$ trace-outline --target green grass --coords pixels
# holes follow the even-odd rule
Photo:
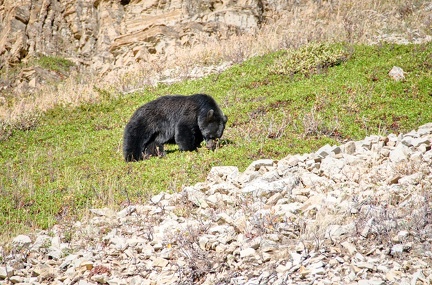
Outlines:
[[[87,208],[108,206],[118,208],[128,204],[144,202],[155,193],[162,191],[180,191],[183,185],[189,185],[204,180],[212,166],[235,165],[242,171],[254,160],[262,158],[280,159],[290,154],[310,152],[327,143],[339,144],[344,140],[358,140],[367,135],[404,132],[430,121],[432,117],[432,44],[420,45],[408,45],[348,46],[349,55],[330,64],[307,67],[311,72],[275,73],[275,66],[282,70],[284,62],[290,62],[286,57],[290,52],[283,51],[254,58],[217,75],[212,75],[203,79],[154,88],[149,87],[142,92],[125,95],[113,94],[100,103],[73,108],[56,108],[39,117],[36,127],[25,130],[16,129],[6,140],[0,141],[0,229],[2,241],[30,229],[47,228],[58,222],[79,217]],[[137,107],[164,94],[192,94],[201,92],[210,94],[217,100],[229,119],[221,147],[214,152],[202,148],[197,152],[179,152],[175,145],[167,146],[168,154],[163,159],[155,158],[136,163],[125,163],[121,153],[123,128]],[[400,66],[407,72],[405,81],[395,82],[387,74],[394,65]],[[336,45],[334,51],[339,52],[341,45]]]
[[[51,56],[42,56],[35,60],[37,65],[39,65],[43,68],[48,69],[54,71],[66,73],[74,64],[71,61],[61,57]]]

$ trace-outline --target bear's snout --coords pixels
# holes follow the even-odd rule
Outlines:
[[[206,142],[206,147],[211,150],[215,150],[217,145],[217,141],[214,139],[207,139]]]

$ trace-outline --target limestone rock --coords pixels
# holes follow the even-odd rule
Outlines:
[[[404,72],[402,68],[396,66],[392,66],[394,67],[390,70],[389,75],[391,77],[396,81],[400,81],[405,79]]]
[[[25,249],[29,247],[32,241],[31,240],[29,236],[25,235],[18,235],[18,236],[14,238],[12,242],[15,247],[19,249]]]
[[[0,266],[0,279],[5,279],[10,277],[14,275],[14,269],[12,267],[6,266]]]

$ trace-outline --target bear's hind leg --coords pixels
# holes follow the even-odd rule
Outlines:
[[[147,133],[144,134],[135,132],[125,131],[124,140],[123,151],[126,162],[140,161],[147,158],[147,150],[148,146],[154,144],[154,136]]]

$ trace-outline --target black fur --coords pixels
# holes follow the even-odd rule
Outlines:
[[[176,143],[181,151],[193,151],[197,149],[203,140],[205,140],[208,148],[214,149],[216,145],[214,141],[222,136],[227,119],[213,98],[205,94],[197,94],[189,96],[175,95],[161,97],[153,101],[149,102],[137,109],[124,129],[123,150],[124,157],[127,162],[141,160],[151,156],[161,156],[165,155],[163,145],[167,143]]]

